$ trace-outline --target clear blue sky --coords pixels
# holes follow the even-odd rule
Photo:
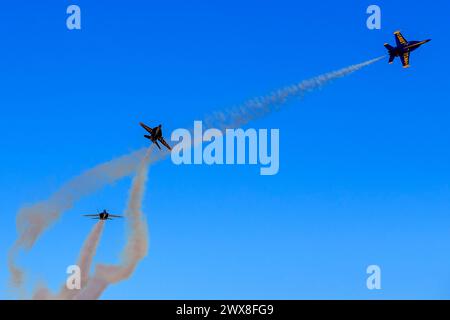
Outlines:
[[[280,173],[274,176],[260,176],[258,166],[174,166],[169,159],[151,167],[145,206],[152,240],[149,254],[129,280],[110,287],[102,298],[172,299],[221,298],[450,298],[450,107],[448,1],[220,1],[129,1],[118,4],[110,1],[27,1],[2,3],[0,13],[1,52],[0,116],[0,235],[0,298],[8,298],[6,253],[15,239],[15,215],[21,206],[46,198],[66,181],[93,166],[146,145],[137,122],[162,123],[167,130],[188,126],[213,110],[226,108],[277,88],[384,54],[383,42],[395,43],[391,32],[400,29],[408,40],[434,39],[411,55],[411,68],[403,71],[398,60],[391,66],[384,60],[288,104],[284,109],[249,125],[254,128],[280,128]],[[65,280],[65,267],[75,262],[82,242],[92,227],[92,221],[79,218],[81,214],[105,208],[120,214],[125,207],[130,179],[126,179],[78,203],[42,237],[33,250],[19,259],[34,281],[45,279],[54,290]],[[124,242],[124,224],[119,220],[106,225],[96,262],[115,262]],[[67,31],[65,24],[67,5],[75,3],[82,8],[82,31]],[[374,292],[366,289],[366,266],[376,264],[382,268],[382,290]],[[382,8],[382,30],[366,29],[366,7],[375,3]]]

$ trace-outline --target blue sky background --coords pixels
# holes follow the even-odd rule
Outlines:
[[[46,198],[68,180],[90,167],[147,145],[138,122],[163,123],[167,132],[180,127],[189,127],[212,111],[226,108],[285,85],[385,54],[383,42],[395,43],[391,32],[400,29],[408,40],[434,39],[411,55],[411,68],[403,71],[398,60],[392,66],[383,61],[307,95],[303,101],[294,100],[283,109],[249,125],[254,128],[280,128],[280,174],[273,176],[259,176],[259,166],[174,166],[169,159],[151,166],[145,205],[150,231],[151,249],[130,280],[110,287],[102,297],[109,299],[345,298],[450,298],[450,107],[448,1],[234,1],[129,1],[118,4],[107,1],[29,1],[1,3],[0,30],[1,39],[0,116],[0,236],[0,298],[13,298],[8,291],[7,251],[16,238],[15,217],[20,207]],[[66,280],[65,268],[75,262],[81,245],[93,224],[79,215],[106,208],[117,214],[125,209],[130,179],[126,179],[82,200],[43,236],[29,254],[21,255],[19,261],[30,273],[30,283],[44,279],[54,291]],[[125,239],[123,221],[113,221],[107,225],[95,261],[116,262]],[[68,31],[65,25],[66,7],[74,2],[82,8],[82,31]],[[376,264],[382,268],[382,291],[369,291],[366,287],[366,266]],[[376,3],[382,8],[382,30],[366,29],[366,7]]]

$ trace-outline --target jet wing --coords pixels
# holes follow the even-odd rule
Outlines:
[[[148,131],[151,135],[153,131],[154,130],[143,123],[140,123],[141,126],[147,131]]]
[[[161,137],[158,139],[167,149],[172,150],[172,149],[168,143]]]
[[[82,216],[89,217],[97,217],[100,215],[96,214],[86,214],[88,215],[84,215]]]
[[[120,218],[124,217],[120,215],[115,215],[109,214],[109,217]]]
[[[407,68],[410,67],[409,62],[410,52],[405,52],[404,54],[400,56],[401,61],[403,66],[403,68]]]
[[[407,44],[407,41],[400,32],[401,31],[398,31],[394,32],[394,33],[397,46],[402,46]]]

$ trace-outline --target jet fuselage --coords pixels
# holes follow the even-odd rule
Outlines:
[[[100,220],[107,220],[109,216],[108,212],[105,210],[103,212],[99,213],[99,216]]]
[[[158,145],[158,141],[162,143],[168,150],[172,150],[169,144],[164,140],[162,132],[162,125],[156,126],[158,127],[151,128],[143,123],[141,122],[140,124],[149,134],[144,135],[144,137],[150,140],[161,150],[161,148],[159,144]]]
[[[161,126],[160,124],[158,127],[153,128],[153,130],[154,134],[152,136],[153,140],[157,140],[162,137],[162,133]]]

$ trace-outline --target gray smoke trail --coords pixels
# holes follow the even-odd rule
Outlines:
[[[45,283],[41,282],[37,287],[36,291],[35,292],[32,297],[33,300],[50,300],[54,298],[52,294],[48,288],[47,287]]]
[[[104,227],[105,221],[101,220],[95,224],[85,241],[83,245],[76,265],[80,268],[81,278],[81,289],[87,286],[90,271],[92,264],[93,258],[95,255]],[[68,289],[65,282],[58,294],[52,295],[50,291],[44,283],[40,283],[32,298],[34,300],[71,300],[78,294],[77,290]]]
[[[148,251],[148,230],[146,221],[142,212],[142,205],[148,173],[148,168],[150,161],[151,148],[149,148],[133,180],[126,211],[126,221],[128,229],[127,241],[122,253],[122,261],[117,265],[97,265],[94,276],[89,281],[87,287],[75,298],[80,300],[95,299],[99,298],[108,285],[119,282],[130,277],[137,265],[146,255]]]
[[[103,231],[105,220],[101,220],[96,224],[95,224],[91,232],[85,242],[81,250],[79,258],[77,264],[79,266],[81,274],[81,288],[85,288],[87,286],[89,278],[89,274],[91,269],[93,259],[97,250],[98,245]],[[69,290],[65,284],[61,289],[59,293],[56,297],[56,299],[67,300],[73,299],[79,292],[76,290]]]
[[[16,264],[17,255],[22,250],[30,250],[44,231],[59,218],[63,212],[71,208],[75,202],[97,190],[122,178],[130,175],[136,171],[145,155],[145,147],[137,151],[97,166],[89,170],[65,184],[60,190],[55,193],[47,200],[24,208],[19,211],[16,223],[17,224],[18,238],[10,250],[8,258],[8,265],[11,275],[11,284],[20,289],[23,283],[24,273]],[[350,74],[383,58],[380,57],[306,80],[295,85],[278,90],[269,95],[251,100],[238,107],[222,112],[217,112],[207,119],[207,126],[216,126],[222,129],[239,127],[276,109],[290,97],[300,96],[324,85],[330,81]],[[153,157],[151,163],[166,157],[170,152],[164,151]]]
[[[124,177],[131,175],[138,167],[141,160],[144,156],[144,150],[139,150],[132,153],[99,165],[85,172],[67,183],[47,200],[35,204],[31,206],[22,208],[19,212],[16,221],[18,234],[18,238],[10,250],[8,257],[8,265],[12,276],[11,280],[13,287],[20,287],[23,283],[24,273],[20,268],[16,266],[15,260],[20,250],[27,250],[31,249],[36,241],[43,233],[48,228],[59,218],[63,212],[69,209],[80,199]]]

